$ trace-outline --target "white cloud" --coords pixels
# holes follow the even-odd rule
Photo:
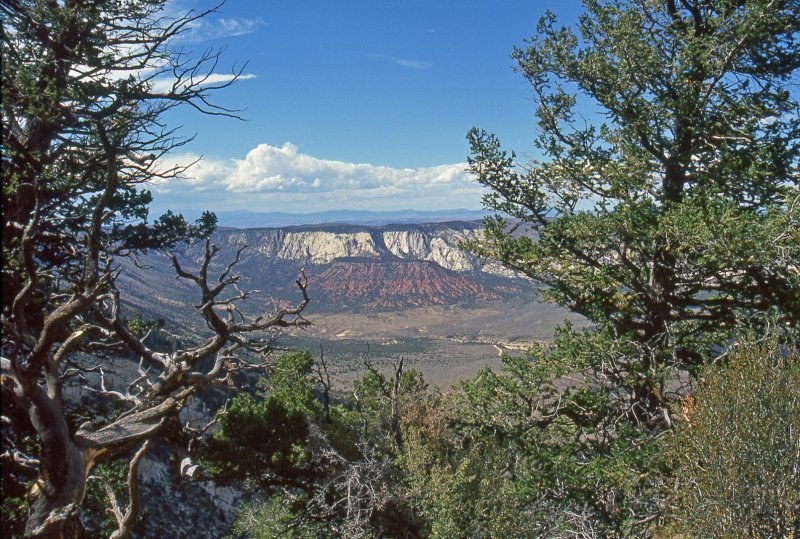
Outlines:
[[[132,77],[137,80],[149,80],[153,85],[152,89],[156,92],[166,92],[172,89],[177,80],[173,76],[172,61],[186,62],[186,68],[192,65],[188,57],[174,57],[170,60],[161,54],[145,55],[147,48],[140,43],[129,43],[124,41],[110,48],[106,47],[103,52],[119,59],[121,63],[112,70],[97,70],[96,66],[77,65],[72,68],[71,75],[75,77],[85,77],[99,81],[116,81]],[[265,22],[260,18],[222,18],[211,21],[206,17],[190,21],[172,40],[187,43],[195,43],[220,38],[228,38],[248,34],[256,31]],[[191,79],[181,83],[177,90],[196,82],[199,87],[229,83],[236,75],[229,73],[212,73],[202,75],[198,74]],[[184,9],[177,5],[171,5],[162,12],[164,25],[196,14],[194,10]],[[204,60],[198,59],[198,63],[195,67],[201,69],[205,67],[213,68],[217,59],[211,50],[206,52],[212,54]],[[237,76],[238,80],[246,80],[256,78],[255,74],[243,74]],[[163,49],[157,46],[158,51],[166,52],[172,48]],[[182,49],[181,56],[190,52]]]
[[[161,185],[159,189],[177,204],[206,196],[208,209],[235,209],[301,211],[347,208],[385,209],[394,208],[439,209],[462,207],[478,207],[483,189],[465,171],[465,164],[461,163],[419,168],[398,168],[317,158],[300,152],[295,144],[287,142],[280,146],[260,144],[240,160],[202,160],[187,171],[185,181],[171,180]],[[177,155],[165,163],[189,164],[197,159],[196,154]]]
[[[194,43],[224,38],[229,38],[249,34],[256,31],[266,23],[259,17],[257,18],[223,18],[212,20],[204,18],[193,21],[188,26],[186,30],[180,34],[179,40],[190,43]]]
[[[160,78],[152,81],[152,91],[158,93],[170,92],[177,83],[176,91],[180,91],[184,88],[191,86],[204,87],[229,83],[235,79],[239,81],[248,80],[257,78],[256,74],[241,74],[239,75],[231,74],[209,73],[211,74],[201,75],[185,80],[179,81],[174,78]]]
[[[162,193],[195,191],[194,192],[217,191],[225,189],[225,180],[230,171],[230,165],[224,161],[204,159],[201,155],[190,153],[184,153],[170,156],[162,160],[157,168],[161,171],[184,170],[179,178],[159,179],[154,182]]]
[[[431,67],[434,63],[427,61],[413,60],[400,58],[389,55],[373,53],[366,56],[372,58],[377,58],[389,61],[400,66],[413,69],[423,69]]]
[[[258,192],[277,191],[314,192],[345,190],[355,191],[387,188],[404,189],[424,188],[430,186],[458,183],[466,178],[463,164],[445,165],[426,168],[409,168],[401,169],[362,163],[354,163],[316,158],[299,152],[297,146],[289,142],[279,147],[266,144],[261,144],[249,152],[244,160],[237,160],[226,182],[227,190],[233,192]]]

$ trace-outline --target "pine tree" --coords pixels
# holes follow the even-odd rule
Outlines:
[[[520,73],[530,82],[538,108],[537,158],[522,166],[502,148],[497,137],[475,128],[469,133],[471,170],[488,189],[485,206],[511,217],[487,219],[486,240],[470,247],[548,285],[544,297],[587,317],[604,334],[635,349],[614,367],[632,393],[632,402],[645,422],[660,422],[667,410],[664,401],[665,381],[683,369],[695,372],[742,328],[763,326],[770,319],[791,330],[800,327],[800,194],[799,190],[800,120],[796,75],[800,59],[800,3],[792,0],[769,1],[651,0],[609,1],[587,0],[576,30],[558,26],[553,15],[544,15],[527,47],[513,52]]]

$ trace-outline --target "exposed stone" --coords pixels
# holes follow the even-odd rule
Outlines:
[[[420,230],[387,230],[382,233],[385,246],[391,254],[400,258],[424,259],[429,252],[430,246],[427,235]]]
[[[212,539],[228,536],[244,498],[243,492],[231,487],[222,487],[210,480],[195,480],[185,475],[197,475],[199,471],[195,465],[188,466],[185,471],[193,468],[193,474],[182,474],[173,449],[165,442],[157,442],[142,460],[139,467],[139,478],[144,512],[142,537],[159,537]]]
[[[236,270],[242,277],[239,283],[242,290],[261,291],[252,296],[255,301],[241,308],[269,312],[277,304],[273,298],[296,298],[295,280],[303,269],[309,279],[310,311],[323,312],[346,307],[359,310],[372,308],[387,309],[417,306],[450,304],[478,299],[513,299],[532,282],[496,263],[480,258],[461,248],[464,242],[480,240],[483,234],[482,225],[476,222],[453,222],[449,223],[402,224],[380,226],[324,225],[278,228],[217,231],[211,239],[221,250],[210,266],[211,274],[221,274],[241,249]],[[142,273],[135,267],[117,281],[136,311],[167,313],[173,323],[184,323],[183,305],[198,301],[190,282],[173,278],[174,272],[168,263],[153,257],[146,261],[154,270]],[[202,248],[197,245],[188,247],[182,256],[199,266]],[[404,265],[412,262],[436,266],[415,268]],[[433,274],[437,268],[445,273]]]
[[[378,261],[374,262],[362,261],[354,262],[338,261],[333,263],[311,282],[311,286],[318,287],[328,300],[336,304],[368,308],[389,309],[425,305],[442,305],[453,301],[478,299],[483,300],[501,299],[499,296],[479,283],[459,273],[447,270],[432,262],[424,261],[412,261],[387,263]]]
[[[315,264],[323,264],[331,262],[337,258],[352,257],[378,257],[379,253],[369,232],[345,233],[338,233],[322,231],[314,232],[291,232],[286,235],[282,246],[276,257],[279,260],[306,260]]]
[[[286,229],[267,229],[224,231],[218,233],[216,241],[234,249],[248,244],[248,258],[257,255],[273,260],[296,261],[314,264],[326,264],[338,259],[359,257],[363,258],[396,257],[401,259],[434,261],[445,269],[462,272],[480,271],[483,264],[481,260],[460,248],[460,242],[480,239],[481,229],[476,226],[455,226],[439,225],[427,227],[422,226],[348,227],[310,227],[304,230]]]

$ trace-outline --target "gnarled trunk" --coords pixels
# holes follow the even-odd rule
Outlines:
[[[26,536],[35,537],[59,537],[74,538],[83,536],[83,531],[78,519],[77,511],[84,496],[87,472],[85,451],[78,446],[70,435],[67,423],[59,399],[44,392],[42,388],[37,387],[29,412],[32,422],[38,433],[41,442],[40,471],[39,479],[33,488],[35,497],[25,529]]]

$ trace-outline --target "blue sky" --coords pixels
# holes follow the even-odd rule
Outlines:
[[[183,134],[196,134],[195,140],[170,157],[171,162],[184,163],[203,157],[182,182],[171,181],[154,189],[154,213],[169,209],[192,215],[203,209],[308,212],[336,209],[415,209],[480,208],[480,187],[463,172],[468,151],[465,134],[474,125],[497,133],[506,146],[523,155],[533,151],[531,144],[535,133],[534,105],[524,79],[513,71],[510,53],[534,32],[537,19],[547,8],[556,12],[563,23],[572,24],[579,10],[579,1],[450,1],[300,0],[292,2],[229,0],[219,11],[200,22],[184,36],[182,45],[200,51],[209,47],[226,49],[214,73],[221,76],[246,63],[243,80],[215,95],[216,103],[243,111],[244,121],[199,115],[188,108],[168,114],[169,125],[183,125]],[[175,0],[172,10],[197,8],[201,3]]]

